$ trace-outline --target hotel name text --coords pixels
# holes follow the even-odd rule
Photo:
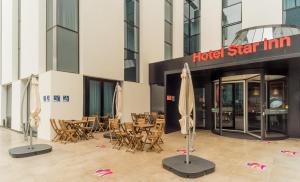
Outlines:
[[[202,53],[203,52],[195,52],[193,55],[193,61],[194,63],[198,62],[207,61],[217,60],[224,57],[226,53],[229,57],[240,56],[250,54],[258,52],[257,51],[258,46],[262,43],[263,45],[263,51],[268,51],[273,49],[277,49],[291,46],[291,37],[282,37],[280,38],[273,39],[269,40],[265,39],[260,43],[259,42],[243,45],[230,45],[226,51],[224,48],[218,50],[206,52]]]

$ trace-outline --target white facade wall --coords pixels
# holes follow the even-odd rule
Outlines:
[[[2,37],[1,74],[2,87],[0,93],[1,124],[6,115],[6,85],[12,83],[12,116],[12,128],[20,131],[20,108],[22,89],[25,83],[24,79],[31,74],[39,74],[40,92],[42,103],[41,122],[38,132],[38,137],[49,140],[54,136],[48,119],[80,119],[83,114],[83,76],[87,76],[112,80],[122,81],[123,93],[123,111],[122,122],[131,121],[130,113],[141,113],[150,111],[150,87],[148,82],[149,78],[149,64],[164,60],[164,0],[140,0],[140,83],[124,82],[124,0],[88,0],[80,1],[79,20],[79,35],[80,74],[73,74],[54,71],[45,72],[46,68],[46,0],[21,0],[21,48],[20,77],[22,81],[17,79],[18,71],[18,7],[17,0],[2,0],[2,25]],[[222,48],[222,0],[201,0],[201,51],[207,51]],[[246,28],[259,25],[270,24],[280,24],[282,20],[282,0],[243,0],[242,7],[242,27]],[[184,47],[184,0],[173,0],[173,58],[183,57]],[[70,95],[70,103],[59,102],[53,103],[53,95]],[[47,95],[51,96],[51,102],[44,102],[42,97]],[[272,11],[265,10],[272,5]]]
[[[83,1],[79,1],[80,7],[79,15],[80,19],[79,31],[80,37],[80,73],[87,76],[117,80],[124,80],[124,0],[85,0]]]
[[[37,74],[46,70],[46,59],[45,55],[46,41],[45,35],[46,30],[46,26],[45,21],[40,21],[43,16],[45,19],[45,11],[46,9],[45,0],[21,0],[21,8],[20,41],[21,46],[20,53],[20,77],[21,79],[29,77],[32,74]]]
[[[202,0],[201,3],[201,51],[206,52],[206,51],[220,49],[222,46],[222,1],[218,0]]]
[[[177,58],[185,56],[184,55],[184,14],[184,0],[176,0],[174,1],[173,2],[173,50],[172,48],[173,54],[173,58]]]
[[[38,129],[38,137],[43,139],[50,140],[54,137],[54,132],[51,127],[50,118],[59,119],[69,120],[74,119],[81,119],[83,115],[83,76],[78,74],[67,73],[55,71],[50,71],[39,75],[39,82],[40,86],[41,108],[41,121],[40,126]],[[53,95],[59,95],[61,100],[58,102],[53,101]],[[69,96],[69,102],[63,102],[62,98],[64,95]],[[50,102],[44,102],[43,97],[49,95],[50,97]]]
[[[281,0],[243,0],[242,3],[242,27],[243,29],[255,26],[265,25],[276,24],[282,24],[282,7],[283,1]]]
[[[2,84],[6,84],[10,83],[14,80],[17,80],[18,70],[18,0],[2,0],[2,55],[2,67],[1,71],[2,77]]]

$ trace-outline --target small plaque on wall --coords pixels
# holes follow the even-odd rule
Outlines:
[[[69,102],[69,96],[65,95],[63,97],[63,102]]]
[[[60,96],[58,95],[54,95],[53,98],[54,102],[60,102]]]

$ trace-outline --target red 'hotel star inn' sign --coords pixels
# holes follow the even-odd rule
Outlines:
[[[230,45],[227,50],[227,51],[223,48],[218,50],[206,52],[202,53],[203,52],[198,52],[193,54],[193,62],[196,62],[217,60],[220,58],[224,58],[225,54],[225,51],[228,56],[234,57],[233,56],[245,55],[255,53],[257,52],[257,47],[261,45],[260,44],[259,42],[255,42],[257,43],[253,43],[244,45]],[[268,40],[266,39],[262,42],[263,46],[263,51],[269,51],[269,50],[281,48],[286,47],[290,47],[291,45],[291,37],[281,37],[283,38],[279,38]]]

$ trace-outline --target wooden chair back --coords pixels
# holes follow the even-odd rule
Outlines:
[[[131,116],[132,120],[134,123],[137,122],[137,114],[135,113],[131,113]]]
[[[83,121],[87,121],[88,120],[88,116],[83,116],[82,119]]]
[[[138,118],[136,124],[146,124],[147,123],[145,118]]]
[[[155,128],[158,132],[159,131],[164,132],[165,124],[165,119],[156,119]]]

